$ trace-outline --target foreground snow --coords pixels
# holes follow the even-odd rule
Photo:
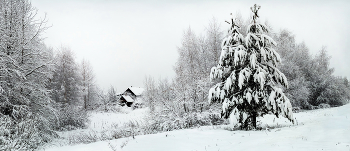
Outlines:
[[[262,126],[266,128],[265,124],[276,127],[283,125],[283,128],[266,129],[261,131],[232,131],[224,130],[223,127],[202,127],[194,129],[181,130],[150,135],[136,136],[135,139],[131,138],[125,138],[108,141],[97,142],[95,143],[60,147],[45,149],[48,151],[57,151],[61,150],[68,151],[91,151],[100,150],[108,151],[113,150],[136,151],[144,150],[161,151],[171,151],[186,150],[190,151],[201,150],[207,151],[246,150],[332,150],[341,150],[350,151],[350,104],[344,106],[335,108],[321,110],[317,110],[293,114],[297,119],[298,125],[293,125],[286,120],[282,119],[276,119],[275,121],[273,116],[267,116],[261,119]]]

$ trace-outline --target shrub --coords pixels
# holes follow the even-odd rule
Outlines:
[[[292,109],[293,113],[297,113],[301,111],[301,108],[299,107],[293,107]]]
[[[50,142],[53,138],[57,138],[59,136],[55,132],[51,131],[50,128],[49,122],[39,116],[33,115],[34,114],[29,114],[15,120],[12,116],[4,115],[0,116],[0,150],[33,150],[35,149],[44,143]]]
[[[55,128],[62,131],[68,130],[72,130],[80,128],[86,128],[88,120],[88,116],[86,111],[81,108],[70,105],[68,105],[60,110],[59,112],[58,119],[58,127]]]
[[[330,106],[331,105],[322,103],[318,105],[318,108],[321,109],[330,108]]]
[[[209,105],[190,103],[185,103],[179,102],[173,101],[175,102],[169,102],[164,106],[158,106],[149,116],[149,123],[146,124],[147,128],[150,133],[167,131],[171,131],[173,130],[190,128],[194,127],[212,125],[218,125],[226,123],[227,125],[227,120],[221,118],[219,113],[214,111],[207,106]]]
[[[122,107],[124,107],[116,103],[108,103],[108,104],[104,106],[104,105],[98,107],[95,111],[108,112],[122,112]]]

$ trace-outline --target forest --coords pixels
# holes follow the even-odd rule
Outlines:
[[[87,128],[90,115],[96,111],[105,112],[119,112],[125,108],[119,105],[117,95],[113,86],[106,93],[97,85],[93,69],[88,60],[76,61],[74,51],[67,46],[54,49],[44,43],[43,32],[49,28],[46,16],[41,17],[36,15],[38,11],[28,0],[1,0],[0,7],[0,135],[0,150],[33,150],[60,137],[58,133],[68,131]],[[190,27],[183,32],[181,44],[178,48],[178,59],[174,65],[175,79],[156,79],[150,76],[145,77],[144,84],[145,91],[141,108],[149,108],[148,122],[144,124],[131,123],[133,131],[122,129],[109,137],[101,137],[95,140],[106,140],[139,135],[152,134],[180,129],[186,129],[201,126],[229,124],[228,115],[222,110],[221,103],[226,102],[217,98],[213,102],[211,97],[216,90],[210,90],[227,75],[217,79],[213,78],[213,67],[224,64],[221,60],[223,48],[228,43],[223,43],[229,35],[238,33],[243,37],[249,37],[251,33],[251,19],[245,19],[238,13],[233,15],[232,29],[223,29],[220,25],[225,23],[214,18],[209,21],[204,31],[196,34]],[[334,75],[334,68],[329,66],[331,57],[326,46],[322,47],[316,55],[312,55],[305,42],[297,43],[294,34],[286,29],[276,30],[269,23],[265,21],[264,31],[270,31],[265,34],[272,38],[276,44],[272,46],[280,56],[280,63],[276,63],[276,68],[285,75],[288,84],[284,87],[280,81],[279,85],[291,104],[293,113],[341,106],[347,104],[350,98],[350,86],[347,78]],[[247,128],[248,125],[233,129],[259,129],[259,125],[253,123],[253,127]],[[94,142],[90,137],[84,137],[81,142]]]

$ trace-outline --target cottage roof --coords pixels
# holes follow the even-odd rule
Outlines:
[[[133,92],[136,96],[138,96],[142,95],[142,94],[144,91],[144,89],[139,87],[129,87],[128,89]]]
[[[124,101],[130,102],[134,102],[134,101],[131,97],[126,95],[122,95],[122,99],[123,98],[126,100]]]

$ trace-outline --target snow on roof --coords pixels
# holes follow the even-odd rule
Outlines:
[[[129,89],[137,96],[142,95],[142,94],[144,90],[143,88],[139,87],[132,87],[132,86],[127,89]]]
[[[122,95],[123,98],[128,102],[134,102],[134,101],[131,97],[126,95]]]

